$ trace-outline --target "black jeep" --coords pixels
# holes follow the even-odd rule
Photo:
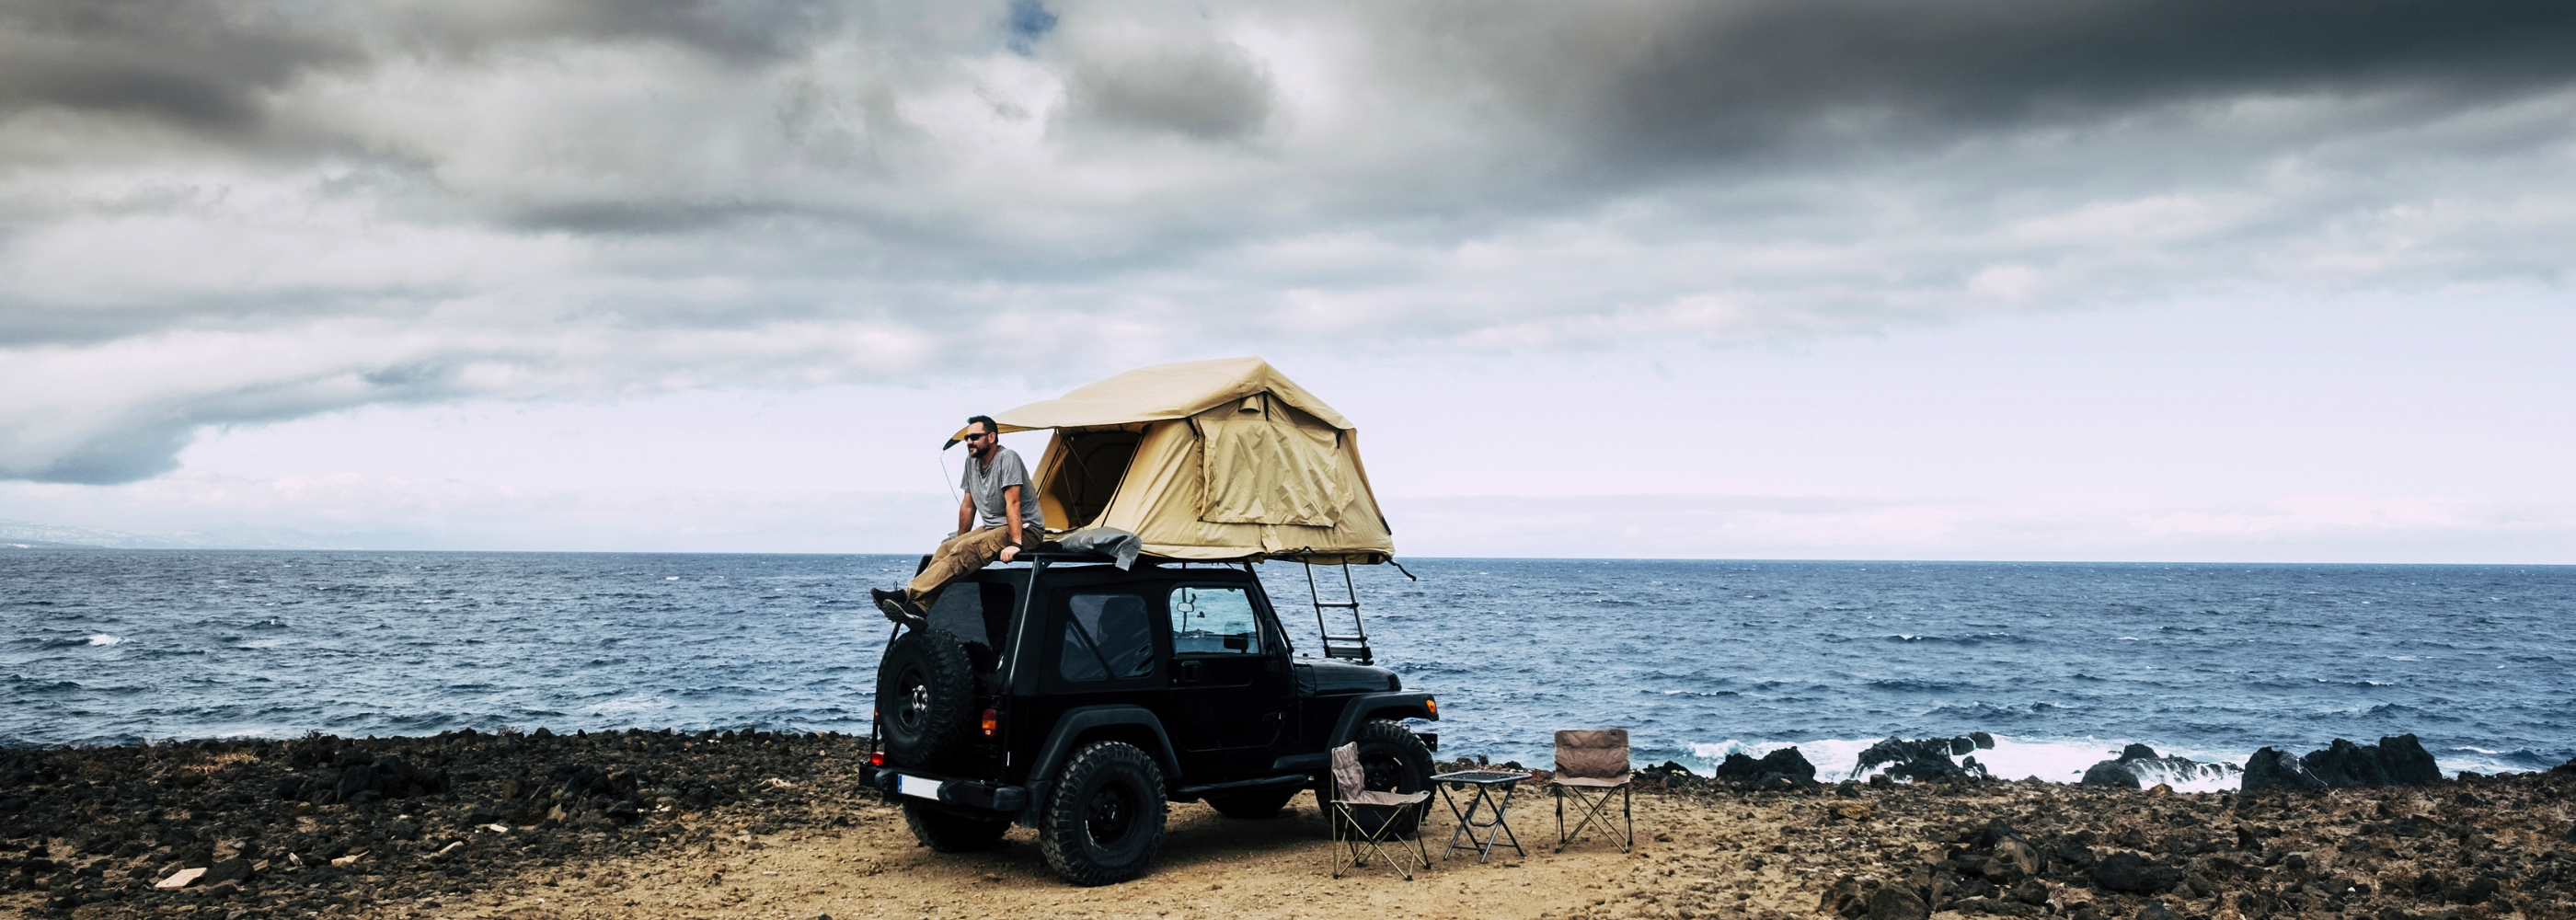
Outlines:
[[[1330,748],[1356,740],[1371,789],[1408,792],[1429,789],[1436,735],[1411,733],[1399,720],[1439,718],[1431,694],[1405,691],[1394,672],[1367,664],[1366,641],[1326,634],[1321,658],[1296,655],[1252,566],[1144,560],[1123,571],[1096,555],[1038,551],[1024,558],[1029,565],[988,568],[941,591],[925,622],[902,627],[883,655],[877,680],[877,747],[862,775],[901,806],[919,841],[943,853],[992,846],[1013,822],[1035,829],[1048,865],[1077,885],[1111,884],[1140,876],[1160,846],[1168,802],[1204,801],[1231,818],[1273,817],[1301,789],[1320,788]],[[1399,833],[1413,833],[1422,812],[1396,815]]]

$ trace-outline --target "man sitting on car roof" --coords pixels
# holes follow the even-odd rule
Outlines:
[[[1019,455],[998,442],[998,425],[990,416],[976,415],[967,421],[965,440],[971,455],[961,478],[962,497],[957,514],[957,531],[938,546],[929,562],[903,590],[870,589],[873,598],[890,619],[920,627],[927,623],[926,610],[941,587],[996,560],[1009,562],[1044,539],[1045,519],[1027,470]]]

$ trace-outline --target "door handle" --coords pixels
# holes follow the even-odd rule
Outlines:
[[[1200,662],[1194,661],[1186,661],[1181,663],[1180,670],[1180,681],[1185,682],[1196,682],[1200,680],[1201,672]]]

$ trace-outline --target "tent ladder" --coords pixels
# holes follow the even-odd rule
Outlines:
[[[1305,563],[1312,601],[1318,620],[1319,631],[1322,635],[1324,655],[1328,658],[1355,660],[1364,665],[1373,664],[1373,656],[1360,614],[1360,606],[1348,564],[1347,560],[1340,565],[1345,585],[1345,601],[1322,601],[1319,586],[1313,574],[1314,563]],[[1326,608],[1349,611],[1351,632],[1338,635],[1327,621]]]

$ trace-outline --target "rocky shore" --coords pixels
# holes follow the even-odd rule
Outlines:
[[[2576,919],[2576,764],[2544,774],[2433,780],[2417,785],[2196,794],[1958,776],[1901,783],[1817,785],[1803,759],[1779,755],[1722,764],[1717,779],[1663,768],[1644,772],[1637,799],[1638,850],[1626,854],[1593,839],[1556,853],[1552,810],[1542,787],[1524,787],[1511,821],[1527,853],[1441,860],[1410,884],[1379,868],[1335,881],[1324,874],[1324,826],[1308,800],[1273,821],[1228,820],[1199,805],[1175,806],[1163,858],[1144,880],[1094,890],[1055,881],[1020,830],[992,852],[945,857],[915,847],[896,811],[855,782],[866,740],[846,736],[629,732],[564,736],[461,733],[422,738],[196,742],[0,753],[0,910],[41,917],[436,917],[469,916],[1089,917],[1308,916],[1366,910],[1390,915],[1915,920],[1986,915],[2104,920],[2256,920],[2334,916],[2380,920]],[[1430,840],[1437,855],[1450,819],[1436,810]]]

